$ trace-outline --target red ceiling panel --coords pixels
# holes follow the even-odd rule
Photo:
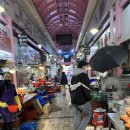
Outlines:
[[[45,25],[47,29],[54,41],[55,41],[55,39],[56,35],[61,34],[72,34],[73,39],[76,39],[72,41],[76,41],[78,38],[81,28],[87,7],[88,3],[88,0],[32,0],[42,18]]]

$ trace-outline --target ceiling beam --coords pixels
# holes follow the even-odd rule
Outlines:
[[[33,0],[21,0],[23,1],[19,0],[18,3],[22,6],[23,6],[26,12],[26,13],[30,15],[31,19],[33,19],[33,22],[34,20],[37,26],[37,28],[39,28],[41,32],[42,33],[46,36],[48,40],[51,47],[56,54],[57,50],[55,44],[49,34],[48,31],[47,31],[45,26],[36,8],[33,2],[31,1]]]
[[[76,53],[78,51],[80,43],[82,43],[82,41],[85,35],[86,35],[86,31],[88,27],[90,20],[92,17],[92,15],[95,9],[96,5],[98,2],[99,1],[93,0],[89,0],[87,9],[86,10],[85,16],[83,22],[80,34],[78,40],[76,48]]]

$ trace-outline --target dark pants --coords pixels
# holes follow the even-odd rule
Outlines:
[[[4,125],[2,129],[0,130],[13,130],[12,126],[12,122],[7,122],[9,123],[4,123]]]

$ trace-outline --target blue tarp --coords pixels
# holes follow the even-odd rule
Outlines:
[[[47,103],[46,102],[43,97],[38,95],[38,97],[37,95],[35,99],[38,99],[41,105],[43,106]]]
[[[24,124],[20,127],[20,130],[36,130],[37,125],[36,122],[28,122]]]

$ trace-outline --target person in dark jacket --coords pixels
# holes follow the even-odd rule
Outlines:
[[[90,84],[88,76],[86,72],[89,66],[89,64],[84,61],[79,61],[77,68],[78,69],[75,69],[71,80],[70,89],[71,102],[74,108],[74,124],[75,130],[85,130],[86,127],[90,120],[92,116],[91,104],[90,103],[91,99],[91,95],[90,93],[91,91]],[[81,116],[83,112],[84,114],[85,115],[83,119],[81,119]]]
[[[2,129],[0,130],[13,130],[12,125],[12,121],[14,117],[14,114],[8,111],[7,107],[9,106],[7,105],[12,105],[16,103],[18,106],[19,111],[21,111],[22,107],[18,96],[15,89],[15,85],[13,83],[12,85],[11,79],[12,81],[12,77],[11,73],[7,72],[4,75],[4,80],[1,80],[0,83],[0,113],[2,116],[4,123],[4,125]]]
[[[35,74],[33,72],[30,77],[31,82],[32,81],[35,81],[35,76],[34,78]]]
[[[45,73],[45,80],[48,81],[49,81],[49,79],[47,73]]]
[[[64,97],[66,93],[65,92],[65,85],[69,84],[68,83],[67,77],[65,73],[66,72],[62,72],[61,78],[61,82],[60,82],[63,93],[63,95]]]

